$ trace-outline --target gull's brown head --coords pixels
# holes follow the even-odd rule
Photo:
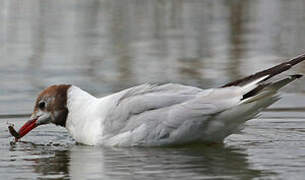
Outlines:
[[[35,103],[34,110],[32,114],[31,119],[22,126],[19,131],[19,137],[16,139],[18,140],[29,132],[36,127],[40,125],[52,123],[58,125],[65,127],[66,123],[66,119],[68,114],[67,103],[67,96],[68,90],[71,86],[72,85],[68,85],[64,84],[65,85],[54,85],[47,88],[40,93],[37,98]]]

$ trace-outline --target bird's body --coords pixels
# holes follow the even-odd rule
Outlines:
[[[122,146],[157,146],[178,145],[194,143],[216,142],[222,142],[224,138],[233,133],[246,121],[253,118],[263,109],[274,103],[279,99],[277,94],[279,89],[294,80],[301,77],[301,75],[292,75],[278,81],[266,82],[272,77],[286,70],[305,59],[305,55],[302,55],[272,68],[257,73],[242,79],[229,83],[222,87],[203,90],[199,88],[177,84],[169,84],[159,85],[145,84],[137,86],[100,98],[96,98],[78,87],[71,85],[59,85],[51,86],[45,90],[38,96],[33,114],[32,119],[20,129],[18,139],[25,135],[32,129],[39,125],[51,123],[65,127],[77,142],[89,145]]]
[[[236,87],[219,88],[203,90],[198,88],[176,84],[154,85],[144,84],[101,98],[96,98],[90,95],[78,87],[71,86],[68,91],[68,98],[67,105],[69,112],[66,123],[66,127],[74,139],[78,142],[91,145],[132,146],[154,146],[171,145],[206,142],[220,142],[227,136],[234,132],[242,122],[252,118],[257,114],[259,109],[267,106],[276,100],[273,96],[250,103],[245,104],[241,103],[242,95],[242,88]],[[259,103],[259,108],[255,107]]]

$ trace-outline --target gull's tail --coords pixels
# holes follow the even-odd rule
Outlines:
[[[283,63],[268,69],[238,80],[231,82],[221,87],[225,89],[227,88],[229,89],[233,86],[240,87],[240,94],[241,99],[237,105],[229,109],[218,114],[213,119],[208,126],[206,133],[209,138],[206,141],[222,142],[224,138],[233,133],[239,128],[242,123],[257,116],[262,110],[268,107],[280,99],[277,95],[278,90],[288,84],[297,79],[303,76],[299,74],[291,75],[280,80],[276,81],[271,80],[267,82],[266,80],[271,78],[289,69],[293,66],[305,60],[305,54],[304,54]]]
[[[238,80],[229,83],[221,87],[223,87],[238,86],[242,88],[243,98],[241,99],[241,103],[245,103],[252,102],[264,97],[271,96],[277,93],[277,90],[295,80],[296,79],[300,78],[304,75],[299,74],[295,74],[281,80],[274,82],[267,82],[265,81],[283,72],[288,70],[295,65],[305,60],[305,54],[302,54],[286,62],[280,64],[268,69],[258,72],[254,74]]]
[[[256,73],[252,75],[246,77],[229,83],[221,87],[236,86],[243,86],[247,84],[263,77],[267,77],[261,80],[261,82],[266,81],[266,80],[271,78],[278,74],[282,73],[282,72],[286,71],[295,65],[305,60],[305,54],[302,54],[286,62],[280,64],[273,67]]]

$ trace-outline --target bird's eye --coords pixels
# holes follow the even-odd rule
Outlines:
[[[45,102],[43,101],[39,103],[38,106],[42,111],[45,107]]]

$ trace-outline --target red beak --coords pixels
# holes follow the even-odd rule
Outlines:
[[[17,141],[22,138],[22,137],[28,133],[33,129],[36,127],[37,127],[36,120],[37,122],[37,119],[33,119],[28,121],[19,129],[18,134],[19,134],[18,138],[16,137],[15,141]]]

